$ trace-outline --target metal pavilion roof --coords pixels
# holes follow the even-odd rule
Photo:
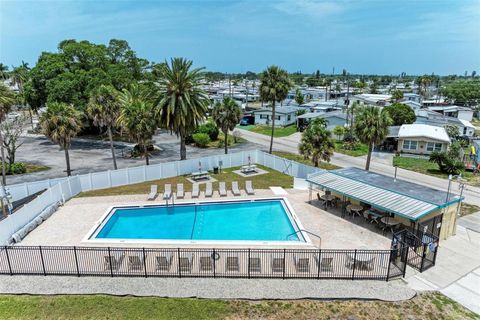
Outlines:
[[[310,175],[307,179],[309,183],[337,192],[346,196],[369,204],[380,209],[400,215],[412,220],[416,220],[425,215],[442,207],[441,205],[436,204],[418,199],[404,194],[382,188],[336,174],[333,172],[324,171]]]

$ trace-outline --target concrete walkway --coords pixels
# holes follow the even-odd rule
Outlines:
[[[404,180],[446,191],[448,187],[448,180],[423,174],[408,170],[398,168],[397,173],[397,177]],[[299,132],[286,137],[274,138],[274,150],[298,154],[298,145],[301,135]],[[339,153],[335,153],[330,163],[343,167],[355,167],[364,169],[366,160],[366,156],[360,157],[354,157]],[[374,153],[372,160],[370,170],[371,171],[390,176],[394,176],[394,166],[383,158],[376,158]],[[260,134],[238,128],[234,129],[241,132],[241,136],[251,142],[262,146],[265,148],[269,148],[270,137],[265,135]],[[480,206],[480,188],[467,185],[464,191],[465,201],[468,203]],[[452,186],[453,192],[458,193],[459,191],[458,184],[453,181]]]
[[[360,299],[391,301],[399,301],[409,299],[415,296],[416,292],[399,280],[389,281],[378,281],[320,280],[292,280],[270,279],[222,279],[200,278],[119,278],[99,277],[35,276],[0,276],[0,294],[103,294],[145,296],[214,298],[229,299],[250,299],[255,300],[266,299]]]

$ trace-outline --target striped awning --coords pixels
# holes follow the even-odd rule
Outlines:
[[[439,205],[417,199],[407,195],[397,193],[393,191],[377,187],[364,182],[357,181],[328,171],[313,174],[308,177],[307,181],[312,184],[331,191],[344,195],[348,197],[368,204],[379,209],[405,217],[409,219],[416,220],[425,215],[440,208]]]

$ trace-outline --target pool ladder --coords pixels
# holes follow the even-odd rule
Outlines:
[[[315,237],[316,241],[312,243],[318,248],[321,248],[321,237],[318,235],[307,230],[301,229],[294,232],[290,234],[285,238],[289,241],[294,240],[291,238],[299,233],[300,233],[304,232],[314,237]]]

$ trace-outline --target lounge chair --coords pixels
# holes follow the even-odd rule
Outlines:
[[[248,195],[254,195],[255,193],[255,192],[252,185],[252,181],[249,180],[245,182],[245,190]]]
[[[297,272],[309,272],[310,270],[309,261],[310,261],[308,257],[294,255],[294,259],[295,267]]]
[[[151,188],[150,192],[147,197],[147,200],[151,200],[149,201],[155,200],[156,196],[157,198],[158,192],[158,186],[156,185],[151,185]]]
[[[185,253],[185,255],[179,257],[179,268],[180,272],[191,272],[193,265],[193,253]]]
[[[184,187],[183,183],[179,183],[177,184],[176,193],[176,198],[179,199],[183,199],[184,197]]]
[[[249,271],[252,272],[261,272],[261,258],[259,257],[255,257],[255,256],[249,258]]]
[[[172,193],[171,184],[165,184],[164,189],[163,199],[166,200],[168,200],[172,197]]]
[[[212,197],[213,193],[212,183],[211,182],[207,182],[206,184],[205,197]]]
[[[213,269],[213,260],[211,256],[203,256],[201,257],[200,258],[200,271],[212,271]]]
[[[227,193],[226,186],[225,182],[219,182],[219,192],[220,196],[227,196]]]
[[[115,271],[119,270],[124,258],[124,255],[117,256],[117,257],[113,254],[109,256],[104,256],[104,266],[105,270],[110,270]]]
[[[139,256],[135,255],[131,255],[133,256],[128,256],[128,270],[131,271],[136,271],[143,270],[143,264],[142,260]]]
[[[194,198],[198,198],[199,196],[200,191],[199,190],[199,185],[197,183],[193,183],[195,184],[192,184],[192,192],[191,197]]]
[[[173,257],[171,253],[167,253],[166,255],[158,256],[156,256],[156,271],[169,271],[172,264]]]
[[[239,261],[238,256],[227,256],[226,259],[226,270],[229,271],[239,271]]]
[[[234,196],[240,196],[241,194],[238,186],[238,182],[237,181],[233,181],[232,184],[232,192]]]
[[[323,257],[320,262],[319,265],[320,271],[323,272],[330,272],[334,269],[332,267],[333,258],[331,257]],[[318,258],[314,258],[317,262],[318,264]]]
[[[284,258],[273,258],[272,261],[272,271],[275,272],[283,272],[284,270]]]

